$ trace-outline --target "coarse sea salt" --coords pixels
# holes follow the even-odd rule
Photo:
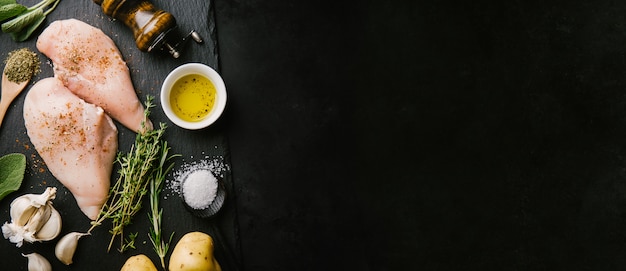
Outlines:
[[[171,174],[173,178],[166,180],[166,192],[164,196],[166,200],[170,195],[175,194],[182,196],[183,190],[183,181],[193,172],[201,170],[208,170],[216,178],[224,178],[225,173],[230,170],[229,165],[224,162],[224,158],[221,156],[212,157],[206,156],[203,159],[191,162],[184,162],[180,168]]]
[[[218,186],[218,182],[214,175],[207,169],[199,169],[188,174],[182,185],[182,194],[185,201],[188,206],[194,209],[205,209],[212,203],[216,196]]]

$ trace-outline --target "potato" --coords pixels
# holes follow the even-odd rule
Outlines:
[[[214,257],[213,253],[214,249],[213,241],[212,237],[207,234],[200,232],[190,232],[183,236],[176,245],[170,257],[169,266],[169,271],[221,271],[221,267]]]
[[[140,254],[139,255],[133,256],[127,259],[127,260],[123,266],[122,265],[121,271],[157,271],[157,269],[153,263],[146,255]]]

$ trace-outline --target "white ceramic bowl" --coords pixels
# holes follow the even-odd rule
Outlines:
[[[208,66],[200,63],[187,63],[178,67],[168,74],[162,85],[160,96],[162,109],[168,118],[176,125],[182,128],[193,130],[201,129],[209,126],[215,122],[220,116],[224,110],[226,103],[227,97],[225,85],[222,78],[215,70]],[[209,79],[212,82],[216,89],[216,96],[214,106],[207,116],[198,121],[187,121],[182,119],[173,112],[170,102],[170,93],[175,82],[179,79],[189,74],[197,74],[202,75]]]

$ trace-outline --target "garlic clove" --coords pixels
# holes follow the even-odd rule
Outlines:
[[[52,269],[51,265],[47,259],[41,255],[37,253],[31,253],[29,254],[22,254],[22,256],[26,257],[28,260],[28,270],[31,271],[51,271]]]
[[[63,264],[69,265],[73,263],[73,256],[76,250],[78,244],[78,240],[82,237],[90,234],[88,233],[70,232],[61,238],[58,242],[55,247],[55,255]]]
[[[35,238],[40,241],[49,241],[55,238],[60,234],[62,227],[62,221],[60,213],[56,209],[52,207],[51,210],[51,214],[48,220],[35,234]]]
[[[10,214],[12,222],[19,226],[23,226],[27,224],[31,216],[39,209],[35,207],[30,204],[30,198],[22,196],[15,199],[10,205]]]
[[[47,222],[49,219],[51,215],[52,206],[49,202],[48,204],[42,206],[38,208],[36,212],[30,218],[25,226],[25,230],[31,232],[35,233],[41,229]]]

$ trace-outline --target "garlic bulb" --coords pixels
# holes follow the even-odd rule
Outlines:
[[[24,241],[32,243],[38,241],[46,241],[54,239],[60,233],[61,227],[61,218],[59,213],[52,205],[52,200],[55,199],[57,189],[53,187],[49,187],[41,194],[26,194],[17,198],[11,203],[10,208],[11,223],[5,223],[2,227],[3,236],[18,247],[21,247]]]
[[[51,265],[47,259],[41,255],[37,253],[32,253],[30,254],[22,254],[22,256],[26,257],[28,260],[28,270],[31,271],[51,271],[52,269]]]
[[[61,238],[57,243],[55,247],[55,255],[63,264],[69,265],[73,263],[73,256],[76,250],[78,244],[78,240],[82,237],[90,234],[88,233],[70,232]]]

